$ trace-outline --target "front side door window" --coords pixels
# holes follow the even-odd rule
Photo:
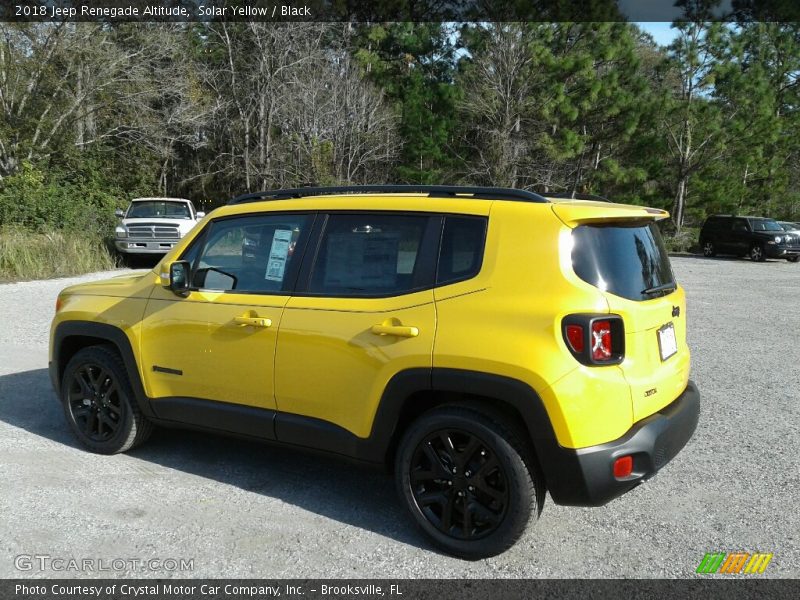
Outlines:
[[[203,249],[197,261],[193,266],[193,287],[200,289],[211,289],[229,292],[267,294],[287,292],[296,273],[299,261],[295,252],[301,234],[307,230],[309,215],[282,215],[251,216],[221,220],[212,224],[204,240]]]

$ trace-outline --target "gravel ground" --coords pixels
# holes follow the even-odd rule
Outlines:
[[[89,454],[76,447],[49,384],[46,367],[49,324],[58,290],[69,284],[107,276],[99,273],[79,278],[0,285],[0,514],[0,577],[81,575],[77,573],[16,569],[18,554],[71,558],[193,559],[193,571],[121,570],[118,575],[158,576],[303,578],[376,577],[692,577],[705,552],[758,551],[775,553],[765,577],[800,577],[798,494],[800,347],[798,342],[800,265],[775,261],[759,264],[738,260],[676,257],[672,265],[687,291],[690,344],[693,350],[693,376],[704,398],[700,426],[689,446],[653,480],[604,507],[591,509],[557,507],[548,500],[541,518],[511,551],[491,559],[468,563],[433,551],[402,511],[388,476],[333,460],[245,442],[186,432],[158,431],[148,444],[126,455],[108,457]]]

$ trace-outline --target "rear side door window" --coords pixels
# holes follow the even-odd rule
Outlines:
[[[748,232],[747,222],[743,219],[735,219],[733,225],[733,231],[738,232]]]
[[[308,286],[308,293],[316,295],[366,297],[394,296],[432,287],[435,268],[436,229],[441,216],[382,213],[329,214],[321,239]]]

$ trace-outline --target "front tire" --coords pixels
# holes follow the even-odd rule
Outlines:
[[[749,254],[750,259],[755,262],[761,262],[765,261],[765,255],[763,247],[759,244],[753,244],[750,249]]]
[[[716,249],[712,241],[705,241],[702,245],[703,252],[704,256],[709,257],[715,257],[717,253]]]
[[[524,532],[532,515],[538,516],[544,491],[521,437],[499,417],[471,407],[445,406],[433,410],[419,417],[404,434],[396,456],[395,477],[401,498],[414,519],[435,545],[450,554],[467,559],[479,559],[500,554],[512,546]]]
[[[61,383],[61,400],[67,421],[81,444],[91,451],[102,454],[112,454],[124,452],[145,441],[151,433],[153,426],[141,413],[136,403],[124,364],[116,350],[106,346],[91,346],[78,351],[67,364]]]
[[[787,261],[795,263],[799,261],[800,261],[800,256],[795,256],[787,258]]]

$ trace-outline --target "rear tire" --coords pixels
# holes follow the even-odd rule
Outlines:
[[[449,405],[438,408],[424,414],[411,424],[401,440],[395,462],[395,477],[400,496],[412,517],[436,546],[448,553],[466,559],[479,559],[500,554],[512,546],[524,532],[532,515],[538,516],[544,488],[521,437],[499,416],[471,407]]]
[[[81,444],[91,451],[102,454],[112,454],[124,452],[144,442],[151,434],[154,426],[141,413],[134,397],[125,366],[116,350],[108,346],[91,346],[78,351],[67,364],[61,383],[61,400],[67,421]]]

